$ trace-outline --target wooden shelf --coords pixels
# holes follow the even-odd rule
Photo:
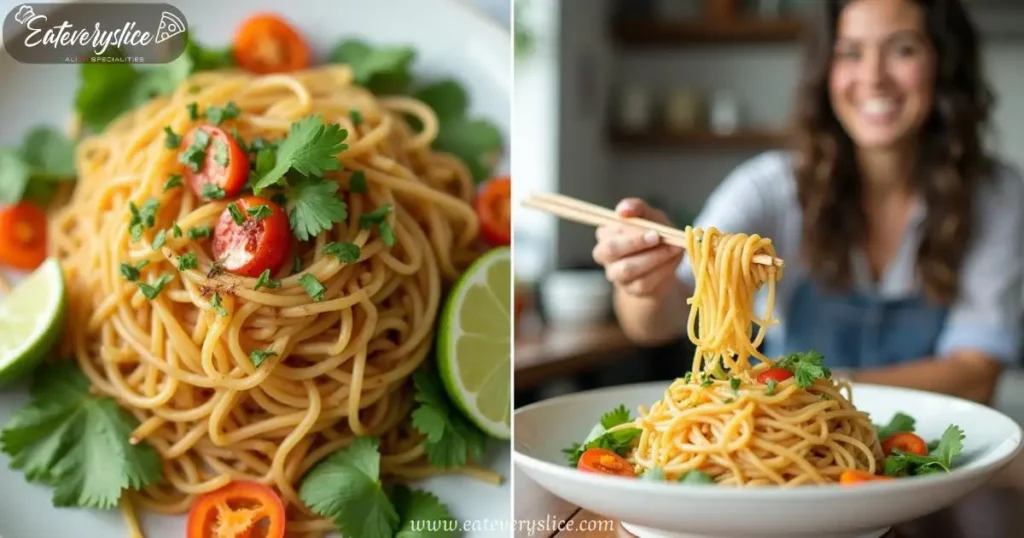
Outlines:
[[[691,44],[711,44],[773,42],[795,42],[803,36],[805,27],[804,21],[797,19],[737,19],[729,22],[697,21],[625,21],[614,23],[614,33],[617,40],[621,45],[632,47],[675,46]]]
[[[618,149],[639,150],[676,149],[688,147],[736,149],[770,149],[785,146],[789,140],[785,131],[762,130],[742,131],[727,135],[722,135],[703,130],[687,132],[667,132],[633,133],[621,131],[613,131],[611,135],[611,144]]]

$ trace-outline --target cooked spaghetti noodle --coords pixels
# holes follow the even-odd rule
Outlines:
[[[640,472],[659,467],[671,479],[699,469],[720,484],[737,486],[792,485],[835,482],[845,469],[861,469],[874,473],[881,454],[876,432],[867,415],[854,409],[848,384],[828,378],[818,378],[804,389],[792,378],[771,386],[757,381],[758,375],[774,366],[773,361],[756,350],[772,320],[775,284],[782,274],[781,268],[753,263],[756,254],[776,255],[771,241],[756,235],[722,234],[712,228],[705,230],[686,228],[687,250],[696,277],[688,328],[689,337],[697,347],[691,376],[676,380],[650,409],[641,409],[638,419],[614,429],[633,427],[641,429],[639,441],[629,458]],[[768,286],[767,311],[762,319],[754,314],[754,295],[764,284]],[[750,362],[751,356],[762,362],[754,366]],[[757,335],[753,337],[752,325],[758,325]]]
[[[199,73],[169,96],[157,98],[114,122],[103,132],[83,140],[77,151],[78,186],[70,202],[52,220],[50,236],[65,273],[70,306],[63,351],[74,355],[96,390],[114,398],[140,420],[131,442],[151,442],[164,460],[164,483],[138,493],[133,503],[165,513],[186,513],[194,496],[212,491],[234,480],[252,480],[273,486],[287,504],[289,535],[318,534],[334,528],[333,522],[318,519],[302,505],[296,490],[299,479],[318,461],[359,435],[381,436],[382,473],[401,478],[417,478],[439,472],[426,462],[422,437],[406,420],[413,403],[408,377],[428,356],[443,288],[477,257],[477,221],[472,205],[473,186],[469,170],[456,158],[430,150],[439,126],[432,109],[412,98],[379,98],[353,83],[351,69],[337,65],[286,75],[257,76],[230,71]],[[254,290],[256,279],[219,272],[210,256],[186,236],[166,235],[166,244],[154,246],[154,231],[213,226],[228,201],[201,202],[186,188],[163,190],[163,181],[180,167],[176,152],[164,148],[163,126],[184,133],[198,123],[187,113],[187,104],[222,105],[230,99],[241,112],[233,124],[240,138],[276,140],[285,136],[292,122],[312,113],[349,131],[340,171],[326,174],[345,188],[353,171],[363,171],[369,187],[366,195],[339,189],[348,206],[348,218],[296,248],[302,267],[295,275],[289,263],[274,275],[281,287]],[[391,220],[397,242],[390,247],[361,227],[359,217],[384,204],[393,204]],[[155,224],[137,243],[130,240],[128,202],[140,205],[150,197],[160,201]],[[149,301],[135,284],[119,276],[119,263],[142,263],[139,281],[152,283],[163,273],[175,275],[156,298]],[[362,249],[359,262],[347,264],[321,251],[331,241],[353,242]],[[299,282],[304,274],[314,275],[325,287],[322,300],[314,302]],[[178,261],[188,250],[199,256],[197,268],[178,271]],[[274,351],[259,367],[249,360],[253,349]],[[455,471],[490,480],[501,478],[469,466]],[[405,115],[417,117],[423,128],[415,132],[405,122]],[[210,302],[216,292],[227,315],[218,315]],[[363,120],[355,126],[348,113],[357,108]]]

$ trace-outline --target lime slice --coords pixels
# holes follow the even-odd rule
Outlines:
[[[440,322],[438,360],[442,380],[451,398],[466,416],[488,435],[502,439],[510,438],[511,400],[511,292],[512,288],[511,249],[499,248],[489,252],[475,262],[461,277],[449,294]]]
[[[62,271],[55,257],[46,261],[6,296],[0,299],[0,386],[9,385],[31,371],[51,350],[62,330],[66,309],[65,289]]]

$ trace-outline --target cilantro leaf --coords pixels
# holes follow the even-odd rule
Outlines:
[[[166,243],[166,230],[160,230],[154,237],[152,244],[152,249],[157,250],[161,249]]]
[[[361,113],[356,109],[351,109],[349,112],[350,119],[355,126],[358,126],[362,124],[363,120]]]
[[[413,378],[416,392],[414,398],[417,406],[411,415],[412,424],[419,432],[427,437],[426,444],[427,457],[431,464],[442,469],[461,466],[472,460],[479,460],[483,455],[486,443],[486,436],[466,419],[451,403],[435,371],[431,371],[429,362],[414,373]]]
[[[137,281],[139,278],[141,269],[150,263],[146,260],[142,260],[135,265],[123,262],[119,264],[119,272],[124,279],[131,282]]]
[[[204,183],[200,189],[201,196],[205,198],[218,200],[223,199],[226,195],[226,191],[218,185],[214,183]]]
[[[299,282],[309,296],[316,302],[322,301],[323,295],[326,290],[324,286],[316,277],[309,273],[300,276]]]
[[[355,83],[368,89],[374,93],[382,95],[401,93],[409,86],[412,80],[411,67],[416,55],[415,50],[407,46],[373,47],[362,41],[355,39],[347,39],[336,46],[329,57],[330,62],[348,64],[352,70]]]
[[[332,181],[313,178],[304,178],[293,187],[288,190],[288,201],[286,205],[290,226],[296,237],[301,241],[305,241],[332,227],[334,223],[344,221],[347,217],[347,205],[337,197],[338,184]]]
[[[181,174],[171,174],[166,181],[163,186],[163,191],[165,192],[174,188],[181,187],[183,184],[183,178]]]
[[[680,477],[679,482],[686,484],[716,484],[715,480],[708,474],[698,470],[690,470]]]
[[[50,127],[41,126],[31,130],[25,139],[21,149],[21,156],[25,163],[31,168],[33,178],[45,179],[53,181],[61,181],[73,178],[76,174],[74,163],[75,144],[63,134],[57,130]]]
[[[149,198],[142,204],[141,208],[135,205],[134,202],[129,202],[129,209],[130,213],[129,228],[132,242],[138,241],[145,229],[150,228],[155,225],[155,221],[156,215],[159,209],[159,201],[153,198]]]
[[[258,194],[261,190],[279,183],[290,169],[304,176],[319,176],[329,171],[339,170],[342,166],[337,156],[348,147],[345,143],[347,132],[338,124],[324,124],[321,117],[312,115],[303,118],[291,124],[288,135],[276,148],[273,167],[261,174],[254,186],[254,192]],[[257,158],[257,168],[261,164]]]
[[[173,280],[174,276],[170,273],[163,273],[156,281],[151,284],[141,282],[137,282],[137,285],[147,299],[152,300],[156,298],[161,292],[164,287]]]
[[[206,151],[211,139],[209,133],[204,129],[197,129],[192,136],[189,146],[178,155],[178,162],[190,168],[193,172],[197,172],[203,167],[206,156]]]
[[[354,171],[350,177],[350,191],[359,194],[365,194],[368,190],[365,174],[363,171]]]
[[[739,378],[733,377],[731,377],[729,383],[730,383],[730,387],[734,393],[738,394],[738,391],[741,385],[741,381]]]
[[[353,243],[341,242],[333,242],[324,246],[322,253],[325,255],[331,255],[336,257],[340,262],[349,264],[357,262],[361,254],[359,246]]]
[[[236,203],[232,202],[227,207],[229,213],[235,224],[240,225],[244,224],[246,220],[246,217]]]
[[[343,535],[364,538],[392,538],[400,523],[398,514],[382,488],[379,475],[380,467],[379,443],[375,438],[357,437],[349,446],[338,450],[320,462],[303,478],[299,491],[300,498],[314,513],[333,520]]]
[[[637,428],[625,428],[610,432],[606,430],[633,421],[631,415],[624,405],[620,406],[602,415],[599,423],[594,426],[582,443],[575,443],[568,448],[562,450],[569,462],[570,466],[576,467],[579,459],[585,451],[594,448],[603,448],[612,451],[624,457],[635,439],[639,437],[641,430]]]
[[[213,105],[207,107],[205,113],[206,118],[214,125],[218,125],[226,120],[237,119],[241,112],[237,106],[233,101],[229,101],[224,107],[212,106]]]
[[[777,382],[773,379],[769,379],[766,387],[765,394],[770,396],[775,394]]]
[[[198,227],[193,227],[188,230],[187,234],[190,239],[195,240],[209,237],[212,229],[208,226],[196,226]]]
[[[394,538],[454,538],[457,522],[443,503],[433,494],[422,490],[414,490],[402,485],[397,485],[392,492],[391,500],[400,520],[400,525]]]
[[[274,351],[270,350],[252,350],[249,354],[249,358],[252,364],[257,368],[259,368],[265,360],[272,356],[276,356],[278,354]]]
[[[432,146],[435,150],[452,154],[464,162],[471,172],[475,180],[479,183],[489,178],[500,159],[503,142],[501,133],[497,126],[489,121],[482,119],[459,118],[450,120],[441,124],[437,137]]]
[[[223,307],[221,298],[219,293],[214,293],[212,297],[210,302],[210,306],[222,317],[228,316],[228,311]]]
[[[190,269],[194,269],[198,267],[198,260],[196,256],[193,252],[189,252],[179,257],[177,268],[181,271],[189,270]]]
[[[230,161],[228,145],[222,138],[213,139],[214,151],[213,159],[215,163],[224,168],[228,167]]]
[[[445,79],[426,86],[418,90],[414,96],[432,109],[441,122],[451,119],[457,119],[463,117],[468,112],[469,100],[467,92],[457,81],[450,79]]]
[[[11,468],[23,471],[28,480],[46,483],[54,489],[53,504],[58,507],[81,507],[108,509],[115,507],[126,489],[138,490],[161,481],[162,465],[156,450],[147,443],[130,444],[129,439],[138,422],[111,398],[94,396],[90,391],[90,383],[74,362],[64,362],[40,365],[34,375],[31,401],[16,412],[0,433],[0,449],[11,457]]]
[[[901,412],[896,412],[888,424],[884,426],[875,425],[878,435],[879,440],[882,441],[896,433],[903,432],[915,432],[915,418]]]
[[[823,366],[824,357],[820,354],[813,351],[802,353],[792,353],[780,360],[776,366],[788,369],[793,372],[797,385],[803,388],[807,388],[813,385],[816,380],[820,378],[827,378],[831,377],[831,372],[827,367]]]
[[[642,474],[640,478],[643,481],[664,482],[666,479],[664,471],[659,467],[652,467]]]
[[[941,461],[947,469],[951,468],[953,459],[959,455],[963,449],[964,432],[956,425],[951,424],[944,432],[940,439],[937,447],[932,451],[932,455]]]
[[[279,288],[281,284],[280,281],[271,278],[271,274],[269,269],[265,269],[259,276],[255,285],[253,289],[256,290],[260,289],[261,287],[265,287],[269,289]]]
[[[164,126],[163,129],[166,135],[165,144],[164,143],[166,149],[178,149],[180,146],[182,141],[182,137],[176,133],[168,126]]]
[[[263,219],[272,215],[272,211],[269,205],[265,204],[262,204],[257,206],[251,207],[246,209],[246,213],[253,218],[254,221],[259,221]]]
[[[30,181],[31,175],[31,169],[28,165],[15,150],[4,149],[0,148],[0,202],[7,204],[13,204],[22,200]]]
[[[619,404],[621,405],[611,411],[606,413],[601,416],[600,423],[603,428],[608,429],[633,421],[632,420],[631,414],[625,405]]]

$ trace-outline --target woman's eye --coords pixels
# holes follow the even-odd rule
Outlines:
[[[858,50],[852,49],[839,49],[834,52],[836,60],[846,60],[844,61],[856,60],[860,55]]]
[[[893,47],[893,54],[899,57],[910,57],[916,55],[917,51],[916,46],[907,44],[908,45],[897,45]]]

